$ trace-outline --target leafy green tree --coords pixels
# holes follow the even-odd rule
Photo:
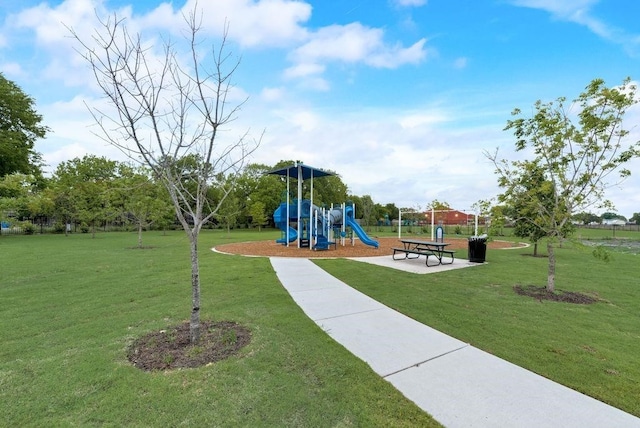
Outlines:
[[[388,203],[386,204],[385,205],[385,210],[386,212],[389,216],[389,220],[391,220],[398,219],[399,211],[398,207],[393,203]]]
[[[601,215],[601,219],[604,220],[622,220],[626,222],[626,217],[614,212],[606,212]]]
[[[491,220],[490,223],[489,234],[493,236],[500,236],[504,235],[504,227],[506,224],[507,215],[505,213],[506,207],[502,205],[495,205],[490,208],[490,212],[489,216]]]
[[[174,212],[173,207],[164,187],[160,184],[153,181],[146,170],[142,168],[136,169],[129,167],[122,167],[120,177],[116,179],[113,185],[113,201],[125,218],[136,226],[138,238],[138,248],[143,248],[142,235],[143,229],[147,228],[156,222],[160,223]]]
[[[329,207],[333,204],[340,204],[346,201],[347,197],[348,188],[342,181],[341,176],[337,175],[325,176],[320,178],[314,179],[314,204],[317,206],[324,206]],[[303,189],[304,195],[309,195],[310,187],[310,180],[307,180],[304,184]],[[335,174],[333,171],[327,170],[327,171]]]
[[[28,209],[32,218],[35,222],[39,220],[41,231],[45,220],[52,216],[54,211],[54,203],[45,189],[31,195],[28,202]]]
[[[547,235],[544,222],[548,219],[554,209],[557,209],[560,216],[566,216],[566,211],[556,207],[552,183],[545,178],[544,170],[536,163],[523,162],[522,167],[526,170],[526,174],[520,177],[521,181],[512,185],[499,199],[508,203],[507,212],[514,222],[514,236],[526,238],[533,244],[533,255],[538,256],[538,242]],[[565,238],[574,230],[571,222],[565,221],[560,237]]]
[[[561,97],[554,102],[545,103],[536,101],[532,117],[523,117],[519,109],[514,110],[513,115],[519,117],[508,121],[505,130],[512,130],[516,138],[516,150],[530,156],[529,160],[508,161],[498,159],[498,152],[485,154],[495,165],[499,185],[505,190],[504,197],[508,201],[511,194],[520,194],[517,190],[527,178],[532,169],[540,170],[545,177],[542,181],[543,190],[525,194],[527,207],[536,215],[536,224],[543,230],[547,240],[548,263],[547,290],[551,292],[555,291],[555,277],[556,263],[554,247],[563,238],[566,228],[574,213],[586,210],[590,207],[612,207],[611,202],[605,199],[605,190],[630,175],[630,171],[624,167],[627,162],[640,155],[640,141],[628,141],[629,131],[623,128],[623,119],[627,110],[637,102],[635,85],[628,78],[618,88],[608,88],[602,79],[594,79],[572,104],[576,111],[565,106],[566,99]]]
[[[629,221],[632,222],[633,222],[636,224],[640,224],[640,213],[635,213],[630,217]]]
[[[227,234],[230,234],[231,229],[236,225],[239,216],[242,210],[241,202],[233,195],[228,195],[225,199],[224,203],[220,206],[216,213],[216,218],[220,224],[224,226],[227,230]]]
[[[429,210],[442,211],[450,210],[452,209],[449,204],[445,201],[439,201],[435,198],[433,201],[428,204],[427,203],[426,210],[431,211]]]
[[[243,171],[237,179],[234,193],[239,200],[259,202],[264,203],[264,211],[268,216],[272,215],[282,201],[285,196],[286,190],[286,183],[281,180],[279,176],[265,174],[275,168],[262,164],[249,164]]]
[[[357,209],[356,213],[360,213],[362,221],[368,233],[370,230],[370,225],[376,222],[377,217],[377,213],[375,210],[375,204],[372,199],[370,195],[365,195],[360,198],[360,205],[359,212]]]
[[[264,203],[260,201],[256,201],[251,204],[249,210],[252,220],[252,224],[258,227],[259,232],[263,224],[265,224],[267,219],[265,211],[265,207]]]
[[[45,137],[48,128],[42,125],[42,117],[35,111],[33,99],[27,95],[13,82],[7,79],[0,72],[0,177],[10,174],[17,173],[34,176],[38,182],[42,183],[42,162],[41,155],[34,148],[37,139]]]
[[[23,220],[31,217],[29,203],[34,194],[35,189],[33,177],[22,173],[13,173],[0,178],[0,220],[6,220],[10,217],[20,220]]]
[[[56,169],[52,178],[52,186],[55,195],[54,202],[57,212],[68,221],[75,219],[91,227],[92,237],[95,237],[96,225],[106,221],[113,216],[116,210],[112,207],[111,200],[114,181],[119,175],[117,162],[93,155],[86,155],[82,158],[76,158],[60,163]]]
[[[592,223],[596,223],[600,224],[601,222],[601,217],[595,214],[588,212],[582,212],[575,214],[572,218],[572,220],[577,222],[581,224],[587,225]]]

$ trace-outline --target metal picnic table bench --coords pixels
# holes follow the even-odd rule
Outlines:
[[[418,258],[422,255],[426,256],[426,266],[434,266],[444,264],[452,264],[454,260],[454,255],[455,251],[444,249],[450,244],[442,242],[427,241],[408,239],[403,239],[399,240],[403,243],[403,248],[393,247],[393,260],[401,260]],[[430,265],[429,262],[429,256],[434,256],[438,261],[438,263]],[[404,258],[396,258],[397,253],[403,254]],[[444,255],[448,255],[449,261],[443,261]]]

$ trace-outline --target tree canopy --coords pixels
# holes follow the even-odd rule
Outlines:
[[[495,165],[499,184],[505,191],[500,197],[506,204],[518,207],[519,214],[530,219],[547,238],[549,265],[547,288],[550,292],[555,290],[555,265],[554,244],[566,235],[567,228],[574,214],[592,207],[605,208],[613,206],[605,197],[605,191],[612,185],[620,184],[631,172],[624,166],[629,160],[640,156],[640,141],[629,141],[629,131],[624,128],[623,120],[627,110],[638,102],[635,85],[627,78],[619,87],[609,88],[602,79],[594,79],[570,106],[566,106],[566,98],[562,97],[553,102],[536,101],[532,117],[524,117],[518,108],[512,113],[516,118],[508,121],[505,130],[514,131],[516,150],[529,158],[524,160],[510,161],[498,158],[498,152],[485,154]]]
[[[0,72],[0,177],[15,173],[20,173],[33,176],[38,180],[42,180],[42,157],[34,148],[36,140],[44,137],[48,129],[41,124],[42,118],[34,109],[34,100],[23,92],[21,88],[13,82],[7,79]]]

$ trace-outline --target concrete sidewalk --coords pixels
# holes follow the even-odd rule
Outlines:
[[[437,331],[397,312],[368,297],[328,274],[306,258],[271,258],[271,263],[280,281],[303,311],[333,338],[355,355],[370,365],[373,370],[392,384],[407,397],[447,427],[626,427],[640,427],[640,419],[505,361]]]

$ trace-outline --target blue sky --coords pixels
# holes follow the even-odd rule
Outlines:
[[[621,0],[485,0],[456,2],[441,0],[326,0],[304,1],[274,0],[201,0],[211,43],[216,41],[225,19],[230,23],[229,38],[234,54],[242,59],[235,78],[238,94],[249,97],[231,131],[250,130],[255,136],[265,130],[263,142],[250,161],[272,165],[282,159],[298,159],[312,166],[336,171],[355,195],[371,195],[375,202],[419,209],[435,199],[467,211],[479,200],[492,198],[499,193],[492,167],[482,152],[499,148],[504,158],[513,156],[514,137],[503,129],[514,107],[528,112],[536,100],[550,101],[562,96],[573,100],[593,78],[602,78],[613,87],[625,78],[640,79],[640,2]],[[35,99],[37,108],[53,132],[36,146],[52,169],[60,162],[89,153],[125,160],[120,153],[97,138],[85,105],[101,102],[86,64],[81,61],[63,24],[74,28],[81,34],[88,34],[95,22],[95,13],[118,12],[145,35],[153,37],[160,32],[179,35],[181,10],[192,8],[193,1],[66,0],[62,1],[0,0],[0,70]],[[640,162],[632,163],[632,178],[607,192],[621,214],[628,216],[640,211]],[[634,126],[631,138],[640,139],[640,108],[628,112],[628,127]]]

